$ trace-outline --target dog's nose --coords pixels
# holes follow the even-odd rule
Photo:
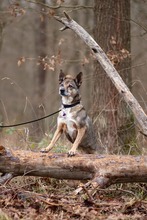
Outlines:
[[[60,89],[60,94],[63,95],[64,95],[65,91],[64,89]]]

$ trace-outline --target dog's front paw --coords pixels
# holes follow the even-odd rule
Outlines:
[[[76,153],[77,152],[71,149],[68,153],[68,157],[76,156],[75,155]]]
[[[49,149],[45,148],[44,148],[39,151],[42,153],[48,153],[49,151]]]
[[[51,144],[49,145],[45,148],[43,148],[39,151],[43,153],[48,153],[53,147]]]

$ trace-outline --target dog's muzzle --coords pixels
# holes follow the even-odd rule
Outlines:
[[[67,96],[66,92],[64,88],[60,88],[59,90],[59,94],[63,96]]]

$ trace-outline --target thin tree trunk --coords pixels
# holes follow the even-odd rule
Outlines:
[[[0,18],[0,52],[1,50],[3,38],[3,33],[4,23]],[[1,109],[0,110],[0,124],[3,120],[3,117]],[[0,4],[0,8],[1,10],[2,1]]]
[[[35,105],[36,113],[38,116],[38,118],[44,116],[44,105],[43,101],[45,90],[45,84],[47,72],[47,70],[45,67],[45,58],[47,54],[46,47],[47,49],[47,42],[46,31],[47,31],[46,27],[47,17],[42,14],[40,14],[36,19],[36,23],[38,27],[35,32],[36,51],[36,55],[38,58],[38,66],[36,75],[36,79],[34,79],[36,82],[36,88],[34,96],[35,100]],[[42,137],[42,130],[44,133],[44,121],[40,121],[40,122],[35,123],[35,134],[36,134],[35,138],[36,140],[40,140]],[[46,2],[45,0],[41,0],[41,1],[44,5]],[[40,12],[42,10],[42,6],[36,6],[40,8]]]
[[[94,116],[98,131],[102,142],[107,148],[109,152],[118,153],[120,147],[129,145],[131,142],[135,141],[135,130],[133,116],[128,106],[121,97],[116,89],[99,64],[95,62],[94,81],[94,88],[93,92],[94,102]],[[130,51],[130,21],[129,23],[130,15],[130,1],[113,0],[111,1],[104,0],[104,1],[99,0],[95,0],[95,5],[94,12],[95,18],[94,35],[95,39],[99,44],[108,56],[113,63],[115,67],[128,87],[132,86],[131,85],[131,60],[129,55]]]

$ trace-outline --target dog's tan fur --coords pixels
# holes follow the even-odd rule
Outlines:
[[[48,147],[45,147],[47,148],[41,150],[41,152],[47,152],[51,150],[63,132],[64,132],[69,141],[73,143],[73,145],[71,149],[68,153],[69,156],[74,156],[76,153],[77,148],[81,148],[83,150],[87,153],[92,153],[92,154],[98,151],[98,147],[92,123],[83,106],[80,101],[81,97],[80,99],[79,89],[82,82],[82,75],[81,71],[77,76],[78,77],[74,78],[70,75],[65,75],[61,69],[59,77],[59,94],[61,95],[62,99],[62,109],[60,113],[59,114],[57,121],[57,128],[54,135],[52,140]],[[66,108],[63,107],[66,105],[72,105],[70,104],[75,104],[75,106]]]

